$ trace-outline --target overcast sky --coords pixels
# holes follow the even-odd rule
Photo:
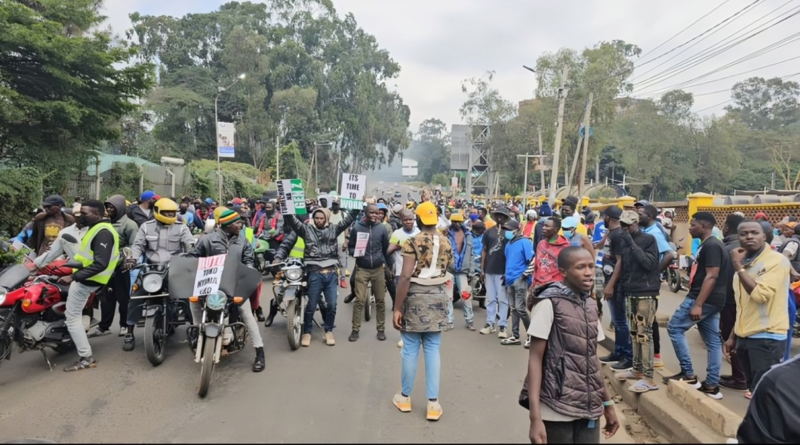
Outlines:
[[[395,0],[332,0],[340,16],[352,11],[363,30],[376,36],[378,42],[402,67],[401,75],[393,83],[411,110],[411,129],[415,131],[422,120],[431,117],[439,118],[449,125],[460,122],[458,110],[465,97],[460,88],[462,79],[481,75],[488,70],[497,71],[493,84],[507,100],[514,102],[533,97],[535,75],[523,69],[523,64],[533,67],[539,55],[564,47],[582,49],[603,40],[619,39],[641,46],[643,53],[633,78],[634,82],[651,80],[634,93],[638,98],[661,94],[664,90],[701,76],[707,76],[690,84],[686,89],[697,95],[694,110],[704,114],[719,113],[731,95],[727,91],[736,81],[752,76],[772,77],[799,74],[791,80],[800,80],[800,59],[762,68],[800,55],[800,45],[796,41],[750,60],[738,60],[793,35],[800,26],[800,16],[793,17],[704,62],[678,73],[673,71],[677,65],[713,47],[720,47],[748,36],[793,13],[800,12],[798,0],[756,0],[755,5],[693,41],[651,63],[647,62],[689,41],[750,5],[754,0]],[[131,25],[127,15],[135,10],[144,14],[181,16],[187,13],[210,12],[226,0],[106,0],[105,13],[112,28],[120,34]],[[690,25],[688,29],[659,48],[662,44]],[[729,76],[734,77],[701,85],[695,85]]]

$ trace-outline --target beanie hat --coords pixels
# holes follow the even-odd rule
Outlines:
[[[227,227],[236,222],[240,221],[241,217],[238,212],[232,210],[228,209],[223,211],[219,218],[220,226],[223,227]]]

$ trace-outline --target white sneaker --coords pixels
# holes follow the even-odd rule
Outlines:
[[[487,323],[479,332],[481,333],[479,334],[487,335],[496,332],[496,328],[494,325]]]
[[[503,339],[509,338],[505,327],[500,327],[498,334],[498,338]]]
[[[524,348],[527,349],[531,348],[530,347],[531,338],[530,335],[528,335],[524,344]]]
[[[403,340],[401,340],[397,343],[397,347],[399,348],[403,348]]]
[[[82,321],[84,329],[84,330],[88,332],[91,326],[91,317],[87,315],[83,315],[82,317]]]
[[[127,327],[121,327],[119,331],[118,337],[123,337],[127,334],[128,330]]]

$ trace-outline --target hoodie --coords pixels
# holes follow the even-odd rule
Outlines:
[[[534,256],[533,247],[530,239],[518,233],[513,239],[506,243],[505,250],[506,263],[505,272],[505,280],[506,286],[510,286],[520,278],[526,270],[528,265]],[[530,278],[526,276],[525,279],[530,285]]]
[[[110,221],[117,232],[119,236],[119,249],[132,246],[136,237],[138,230],[138,225],[126,215],[126,201],[124,195],[112,195],[105,203],[106,205],[111,204],[116,210],[116,216]]]
[[[385,265],[392,266],[393,264],[391,257],[386,255],[389,245],[389,236],[386,227],[383,223],[374,223],[366,217],[355,224],[349,236],[348,249],[350,255],[354,256],[357,240],[359,234],[369,234],[367,247],[364,255],[356,258],[356,264],[359,268],[372,269],[383,267]]]
[[[536,256],[534,257],[535,267],[533,278],[533,287],[537,287],[554,282],[561,282],[563,279],[558,267],[557,261],[559,253],[565,248],[570,246],[570,242],[562,235],[558,235],[555,241],[551,243],[548,239],[542,239],[539,243],[536,249]]]

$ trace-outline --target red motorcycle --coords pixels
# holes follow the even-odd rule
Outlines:
[[[29,282],[30,269],[22,265],[13,266],[0,275],[0,365],[3,359],[9,359],[13,345],[17,344],[21,351],[40,350],[52,371],[53,367],[44,349],[48,347],[59,353],[67,352],[75,346],[66,327],[66,302],[69,286],[57,282],[59,278],[73,273],[73,269],[82,267],[78,262],[61,260],[41,269],[38,276]],[[95,296],[93,293],[86,304],[87,308],[92,306]]]

